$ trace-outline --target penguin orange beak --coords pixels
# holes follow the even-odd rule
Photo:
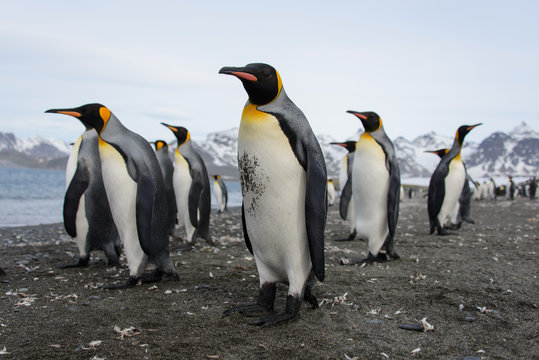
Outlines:
[[[78,118],[82,117],[80,116],[82,115],[78,112],[74,111],[70,109],[50,109],[44,112],[47,113],[58,113],[72,116]]]
[[[161,122],[161,124],[170,129],[171,131],[176,132],[179,130],[175,127],[171,125],[169,125],[165,123]]]
[[[482,123],[477,123],[479,124],[472,125],[467,127],[468,132],[469,131],[478,126],[482,125]]]
[[[236,76],[237,78],[244,79],[250,81],[258,81],[257,77],[254,75],[247,72],[243,71],[243,68],[233,67],[224,67],[220,69],[219,74],[223,74]]]
[[[350,110],[346,111],[346,112],[354,115],[360,119],[361,120],[367,120],[367,116],[365,115],[361,112]]]

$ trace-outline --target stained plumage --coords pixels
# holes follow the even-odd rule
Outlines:
[[[242,215],[244,235],[247,247],[254,256],[260,279],[259,297],[255,304],[241,305],[226,311],[225,316],[235,311],[245,315],[261,312],[270,313],[252,322],[258,325],[271,325],[298,318],[301,301],[306,300],[314,307],[318,307],[317,300],[311,292],[315,276],[322,281],[325,273],[324,250],[324,230],[327,212],[326,180],[327,176],[323,154],[306,118],[299,108],[289,99],[284,90],[279,73],[270,65],[258,63],[240,67],[223,67],[219,73],[232,75],[241,80],[249,98],[243,110],[238,139],[238,162],[243,196]],[[289,284],[285,312],[273,313],[277,282]]]
[[[168,221],[168,209],[163,176],[154,152],[148,142],[139,135],[126,128],[109,109],[100,104],[89,104],[70,109],[51,109],[46,112],[64,114],[76,117],[88,127],[94,128],[99,135],[99,151],[105,188],[110,208],[126,253],[130,273],[128,282],[103,286],[107,288],[123,288],[133,286],[140,280],[144,282],[160,280],[163,273],[179,278],[169,256]],[[148,262],[156,265],[156,269],[150,276],[141,276]]]
[[[462,126],[457,130],[453,144],[449,151],[442,157],[431,177],[428,192],[428,210],[431,235],[436,230],[439,235],[443,235],[448,234],[445,224],[454,210],[462,191],[466,177],[466,171],[462,160],[460,154],[464,138],[472,129],[481,124],[471,125],[466,125]]]
[[[174,165],[173,184],[176,200],[179,221],[185,228],[187,240],[190,245],[194,245],[198,237],[204,238],[208,244],[213,244],[209,228],[211,207],[211,193],[208,176],[205,164],[201,157],[193,148],[191,143],[189,131],[183,127],[179,127],[161,123],[173,132],[177,140],[177,146],[174,157],[175,158]]]

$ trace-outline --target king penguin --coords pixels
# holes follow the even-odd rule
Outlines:
[[[449,234],[446,229],[445,224],[454,210],[463,189],[466,178],[466,170],[460,154],[464,138],[472,129],[481,124],[471,125],[466,125],[462,126],[457,130],[453,144],[450,150],[443,156],[432,175],[430,180],[428,192],[428,210],[431,235],[437,229],[438,235],[445,235]]]
[[[400,171],[393,144],[386,134],[380,116],[374,112],[368,112],[346,111],[360,119],[365,130],[358,140],[355,154],[352,173],[352,181],[354,208],[356,223],[356,229],[359,237],[368,240],[368,257],[360,262],[367,264],[377,261],[386,261],[388,255],[392,260],[400,259],[394,248],[394,237],[399,214],[400,188]]]
[[[110,263],[120,265],[119,258],[121,251],[121,241],[113,219],[105,191],[98,145],[98,134],[94,129],[86,126],[86,129],[73,145],[66,167],[66,191],[64,199],[63,212],[64,226],[68,234],[74,238],[79,250],[79,258],[78,263],[58,266],[62,268],[83,267],[88,265],[91,250],[103,250]]]
[[[264,311],[270,313],[255,320],[252,324],[264,326],[272,325],[299,318],[299,310],[303,299],[314,308],[319,306],[312,292],[315,276],[323,282],[325,272],[324,249],[324,231],[327,213],[327,173],[324,158],[319,144],[304,114],[286,95],[279,73],[271,65],[256,63],[240,67],[224,67],[218,73],[236,76],[242,83],[249,98],[243,110],[238,137],[238,161],[243,198],[242,211],[243,232],[247,247],[254,256],[259,276],[259,293],[257,303],[237,306],[224,312],[225,316],[235,312],[249,316]],[[288,284],[285,312],[274,313],[274,302],[276,294],[276,286],[278,282]]]
[[[475,183],[472,179],[467,172],[466,166],[464,162],[463,162],[466,178],[464,182],[463,188],[455,207],[450,216],[451,222],[453,228],[460,229],[463,221],[473,224],[475,224],[474,220],[471,217],[471,209],[470,209],[472,197],[472,193],[470,189],[469,182]],[[430,151],[426,151],[437,155],[441,158],[449,152],[449,149],[440,149],[438,150]]]
[[[213,189],[214,194],[217,206],[218,213],[222,213],[223,211],[227,210],[228,195],[227,188],[224,182],[219,175],[214,175],[213,178],[214,178]]]
[[[156,156],[162,172],[165,186],[169,215],[169,234],[174,237],[174,231],[177,221],[177,207],[175,199],[175,195],[173,185],[173,175],[174,169],[172,161],[170,157],[168,144],[163,140],[157,140],[151,144],[153,144],[155,148]]]
[[[76,117],[87,126],[95,129],[99,136],[99,148],[105,189],[114,221],[116,225],[126,253],[130,274],[128,280],[124,283],[105,285],[104,288],[115,289],[135,286],[139,281],[146,282],[160,280],[164,272],[178,279],[178,275],[169,256],[169,246],[168,229],[169,224],[168,211],[164,181],[156,156],[149,143],[139,135],[127,129],[109,109],[102,105],[94,103],[68,109],[50,109],[46,113],[59,113]],[[157,266],[155,270],[150,276],[141,276],[148,262]]]
[[[199,236],[205,239],[208,244],[213,244],[209,229],[211,206],[211,192],[206,167],[201,157],[193,148],[191,143],[189,131],[183,127],[178,127],[162,123],[173,132],[177,140],[177,147],[175,153],[175,157],[173,181],[179,220],[183,223],[186,233],[189,245],[193,246]]]
[[[355,218],[352,197],[352,168],[357,142],[358,141],[348,141],[344,142],[333,142],[330,144],[340,146],[346,149],[349,152],[342,158],[339,174],[339,183],[341,187],[341,193],[340,198],[339,211],[341,218],[347,222],[350,230],[348,237],[335,239],[335,241],[351,241],[355,239],[357,233],[356,228]]]
[[[332,206],[334,205],[335,197],[335,188],[334,184],[333,179],[328,179],[327,182],[327,186],[328,202],[328,206]]]

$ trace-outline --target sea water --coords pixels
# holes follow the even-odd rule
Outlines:
[[[63,222],[63,204],[65,193],[65,170],[51,170],[20,168],[12,168],[0,167],[0,227],[45,224]],[[241,206],[242,201],[240,185],[238,181],[224,181],[228,191],[228,207]],[[215,199],[212,192],[212,208],[216,208]],[[213,187],[213,178],[209,182]]]

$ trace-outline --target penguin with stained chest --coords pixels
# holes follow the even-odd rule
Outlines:
[[[213,190],[216,202],[218,213],[222,213],[222,212],[227,210],[228,195],[227,188],[224,182],[219,175],[214,175]]]
[[[270,313],[255,320],[252,324],[266,326],[280,323],[298,318],[301,304],[304,299],[314,308],[319,306],[312,292],[315,276],[322,282],[325,272],[324,249],[324,233],[327,211],[327,172],[321,148],[304,114],[286,95],[279,73],[270,65],[257,63],[239,67],[225,67],[220,70],[221,74],[233,75],[241,81],[249,98],[243,110],[238,137],[238,161],[243,198],[242,211],[243,232],[247,247],[254,257],[259,275],[259,295],[256,303],[238,306],[225,311],[224,316],[237,312],[250,317],[261,312]],[[274,313],[274,305],[277,283],[289,284],[285,312]]]
[[[198,237],[204,238],[208,244],[213,245],[209,228],[211,207],[211,193],[207,171],[201,156],[193,149],[189,131],[185,128],[161,123],[173,132],[177,140],[177,147],[175,153],[173,183],[176,200],[179,221],[184,225],[188,242],[191,246],[195,244]]]
[[[151,144],[153,144],[155,148],[156,157],[160,166],[163,176],[164,181],[169,214],[169,234],[174,237],[174,231],[177,221],[177,208],[173,184],[173,175],[174,169],[172,161],[170,157],[168,144],[162,140],[157,140]]]
[[[400,259],[394,248],[394,239],[399,213],[400,189],[400,171],[393,144],[386,134],[380,116],[374,112],[367,112],[347,111],[361,120],[365,131],[359,138],[355,153],[352,174],[352,181],[354,208],[356,223],[356,230],[359,237],[367,240],[369,252],[367,258],[358,262],[368,264],[374,262],[386,261],[389,257],[393,260]],[[352,265],[358,261],[351,261]]]
[[[463,189],[466,178],[466,170],[460,154],[463,142],[465,137],[472,129],[481,124],[471,125],[466,125],[462,126],[457,130],[453,144],[449,151],[442,157],[431,177],[428,192],[428,210],[430,226],[430,232],[432,235],[436,229],[439,236],[449,234],[445,225],[446,222],[450,217],[456,206]]]
[[[471,216],[471,209],[470,209],[472,197],[472,193],[470,189],[469,182],[475,183],[472,179],[467,172],[466,166],[464,162],[463,162],[466,178],[464,183],[463,188],[455,207],[450,216],[452,228],[460,229],[463,221],[467,222],[471,224],[475,224],[475,223]],[[429,151],[425,151],[427,152],[435,154],[442,158],[449,152],[449,149],[438,149],[440,150]]]
[[[101,104],[88,104],[76,108],[66,109],[52,109],[45,112],[65,114],[76,117],[87,126],[95,129],[100,137],[98,143],[105,189],[113,218],[125,250],[130,274],[128,280],[124,283],[105,285],[104,288],[115,289],[135,286],[139,282],[159,281],[165,273],[177,279],[178,275],[169,256],[169,221],[165,187],[162,173],[155,154],[150,145],[144,138],[126,128],[110,110]],[[156,268],[152,274],[142,276],[147,263],[155,264]]]
[[[333,142],[329,144],[341,146],[349,152],[342,158],[339,174],[339,183],[341,187],[341,193],[340,198],[339,211],[341,218],[347,222],[350,230],[348,237],[335,239],[335,241],[350,241],[354,240],[357,234],[352,196],[352,174],[353,162],[357,144],[357,141],[348,141],[344,142]]]
[[[98,145],[98,133],[92,128],[87,127],[85,131],[73,145],[66,167],[66,191],[64,199],[63,212],[64,226],[68,234],[73,237],[79,250],[79,258],[77,263],[58,266],[62,268],[83,267],[88,265],[91,250],[102,250],[111,264],[120,265],[119,258],[121,251],[121,241],[112,216],[104,185]]]

